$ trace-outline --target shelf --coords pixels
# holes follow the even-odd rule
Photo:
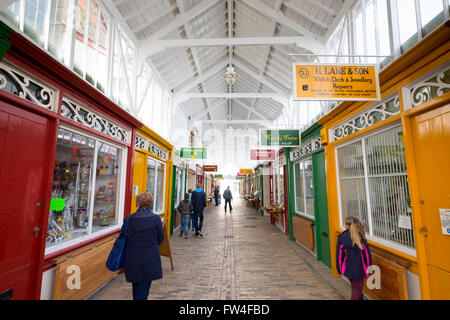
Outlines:
[[[104,204],[114,204],[117,202],[115,201],[106,201],[100,200],[96,200],[93,202]]]

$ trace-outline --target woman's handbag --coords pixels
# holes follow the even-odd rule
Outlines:
[[[124,223],[120,234],[116,240],[112,248],[108,258],[106,262],[106,267],[111,271],[116,271],[124,268],[125,260],[125,243],[129,217],[124,220]]]

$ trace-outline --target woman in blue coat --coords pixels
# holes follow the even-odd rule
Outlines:
[[[164,241],[164,233],[160,217],[152,212],[150,208],[153,208],[153,196],[149,193],[143,193],[137,196],[136,201],[138,209],[135,213],[128,217],[128,225],[126,233],[125,266],[125,276],[127,281],[132,283],[133,295],[133,300],[147,300],[152,280],[157,280],[162,278],[162,273],[161,260],[158,246]]]
[[[353,217],[347,217],[345,221],[346,230],[338,236],[337,246],[336,263],[338,273],[343,275],[350,280],[352,289],[351,300],[361,300],[363,296],[364,279],[369,276],[368,270],[372,263],[371,256],[365,235],[364,228],[357,218]]]

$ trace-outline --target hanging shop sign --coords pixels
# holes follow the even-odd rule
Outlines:
[[[203,165],[203,172],[217,172],[218,170],[218,166],[216,165]]]
[[[294,100],[346,100],[369,101],[377,101],[381,100],[378,75],[379,71],[377,65],[365,64],[354,64],[350,65],[340,64],[305,64],[307,63],[298,64],[294,63],[293,68]]]
[[[240,169],[239,171],[239,175],[249,175],[253,173],[253,170],[251,169]]]
[[[223,174],[215,174],[214,177],[214,179],[219,180],[224,180],[224,178]]]
[[[240,176],[242,175],[237,175],[236,178],[236,180],[241,180],[245,179],[246,176],[244,175]]]
[[[300,146],[300,130],[276,130],[260,129],[260,146],[289,146],[293,147]]]
[[[190,159],[206,159],[207,148],[194,148],[190,147],[188,148],[181,148],[180,155],[181,158]]]
[[[276,158],[276,151],[272,149],[253,149],[251,150],[250,151],[250,160],[275,160]]]

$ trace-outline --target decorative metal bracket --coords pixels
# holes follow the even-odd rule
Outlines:
[[[330,129],[329,134],[330,132],[331,141],[335,141],[361,130],[371,126],[390,117],[400,113],[400,108],[399,97],[397,94],[394,96],[390,96],[385,99],[380,103],[375,104],[371,106],[362,112],[350,118],[336,126]]]
[[[63,97],[61,111],[61,115],[67,118],[82,124],[126,143],[130,143],[131,132],[117,125],[108,119],[92,111],[88,108],[66,97]]]
[[[24,99],[34,103],[48,110],[55,112],[57,111],[57,91],[31,77],[24,72],[4,62],[0,62],[0,89],[4,90]]]

